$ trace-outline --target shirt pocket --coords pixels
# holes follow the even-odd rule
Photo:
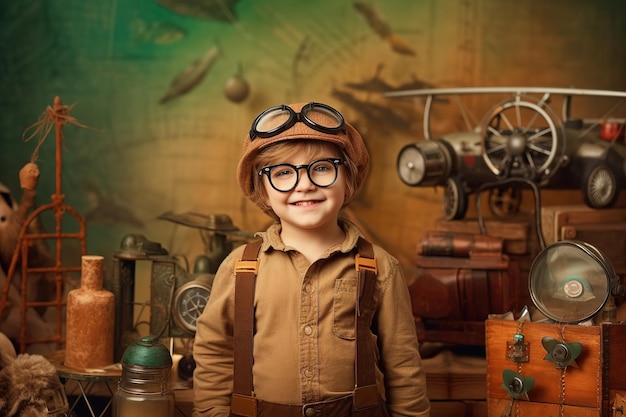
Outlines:
[[[345,278],[343,279],[336,279],[335,284],[333,306],[333,331],[335,335],[343,339],[355,340],[355,309],[356,287],[356,280],[353,278]]]

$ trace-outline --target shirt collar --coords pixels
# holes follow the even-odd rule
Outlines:
[[[344,231],[346,236],[343,242],[337,247],[329,248],[329,254],[337,251],[347,253],[351,251],[356,247],[358,238],[362,235],[359,229],[351,222],[349,220],[340,218],[338,224]],[[273,223],[266,231],[257,233],[256,236],[263,238],[263,243],[260,250],[267,252],[270,249],[281,251],[287,251],[288,249],[282,240],[280,234],[282,227],[279,223]]]

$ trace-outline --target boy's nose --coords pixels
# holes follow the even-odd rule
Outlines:
[[[296,190],[307,190],[315,188],[315,186],[310,179],[306,170],[302,170],[304,171],[300,171],[300,175],[298,181],[296,185]]]

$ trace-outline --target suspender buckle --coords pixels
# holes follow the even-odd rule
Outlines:
[[[353,401],[354,410],[356,411],[375,406],[379,403],[379,395],[377,385],[373,384],[374,385],[368,385],[355,388],[354,394]]]
[[[358,253],[355,257],[355,266],[356,270],[360,272],[361,270],[370,271],[377,275],[378,272],[377,267],[377,263],[376,258],[367,258],[361,257]]]
[[[231,410],[232,414],[239,416],[246,417],[257,417],[257,401],[255,397],[250,395],[245,395],[241,394],[233,393],[231,397]]]
[[[257,274],[259,265],[259,261],[258,258],[254,260],[238,260],[235,265],[235,273],[250,273]]]

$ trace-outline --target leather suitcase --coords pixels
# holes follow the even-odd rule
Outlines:
[[[520,326],[518,322],[511,320],[488,319],[486,324],[487,390],[488,417],[501,417],[511,404],[511,397],[504,387],[503,371],[508,369],[526,377],[533,377],[535,381],[532,387],[527,393],[527,399],[516,399],[512,404],[510,416],[548,416],[599,417],[612,415],[612,402],[619,390],[626,390],[626,367],[623,355],[626,338],[626,325],[622,324],[606,323],[590,326],[536,323],[524,323]],[[545,336],[566,343],[579,343],[583,346],[575,361],[561,370],[554,362],[547,360],[549,353],[541,342]],[[513,361],[511,347],[517,333],[523,335],[525,361]]]
[[[416,262],[417,269],[409,287],[411,295],[414,316],[426,319],[439,319],[477,321],[484,321],[490,313],[503,313],[511,309],[513,300],[510,283],[515,272],[508,257],[502,253],[502,239],[487,236],[459,233],[437,232],[427,232],[418,251]]]
[[[583,241],[595,246],[605,254],[611,261],[617,273],[623,277],[626,273],[626,261],[624,256],[626,248],[626,208],[592,209],[583,205],[574,205],[572,206],[544,206],[541,211],[542,225],[542,232],[547,245],[566,239]]]
[[[423,340],[467,344],[477,344],[484,345],[484,321],[490,314],[507,312],[513,309],[518,298],[518,284],[519,268],[502,251],[502,239],[489,236],[461,233],[439,232],[426,232],[416,258],[416,270],[408,284],[412,302],[413,314],[418,323],[418,336]]]

